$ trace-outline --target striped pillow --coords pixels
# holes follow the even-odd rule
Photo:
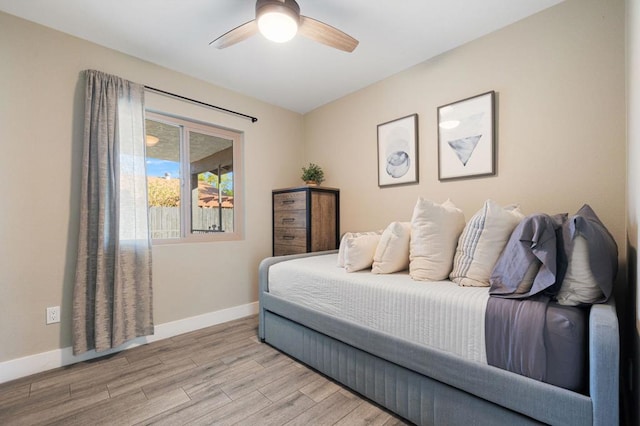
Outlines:
[[[491,200],[487,200],[482,208],[468,222],[459,238],[452,271],[449,277],[452,281],[462,286],[489,286],[491,273],[512,232],[524,216],[520,211],[518,206],[508,206],[504,208]]]

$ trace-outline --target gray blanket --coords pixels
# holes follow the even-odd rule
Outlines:
[[[516,300],[490,297],[488,303],[485,322],[486,349],[488,364],[545,382],[547,369],[545,352],[544,333],[547,305],[550,298],[543,296],[533,298],[522,300]]]
[[[509,371],[577,392],[586,392],[587,384],[586,368],[588,364],[587,357],[588,308],[563,306],[551,301],[547,296],[540,295],[523,300],[489,297],[485,320],[486,353],[488,364]]]

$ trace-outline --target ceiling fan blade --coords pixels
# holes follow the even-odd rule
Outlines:
[[[345,33],[329,25],[317,20],[301,15],[300,18],[300,23],[298,31],[301,35],[331,47],[347,52],[351,52],[356,48],[359,43],[357,40]]]
[[[251,20],[231,30],[217,38],[211,42],[209,44],[219,49],[222,49],[228,47],[244,40],[254,35],[258,32],[258,28],[257,24],[255,20]]]

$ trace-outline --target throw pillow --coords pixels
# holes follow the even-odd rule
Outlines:
[[[611,295],[618,267],[618,258],[617,246],[612,236],[590,206],[585,204],[580,210],[565,223],[562,234],[565,256],[567,261],[567,269],[556,297],[559,303],[565,305],[575,305],[599,303],[606,302]]]
[[[464,213],[449,200],[441,205],[420,197],[416,203],[411,222],[410,259],[410,275],[413,280],[437,281],[446,279],[451,271],[458,238],[465,225]]]
[[[411,222],[392,222],[384,231],[381,236],[373,259],[372,272],[378,274],[388,274],[404,270],[409,267],[409,246],[411,235]]]
[[[346,247],[344,263],[344,267],[347,272],[355,272],[364,269],[370,268],[372,265],[375,252],[381,237],[381,235],[376,233],[372,235],[363,235],[347,238],[346,243]]]
[[[462,286],[489,286],[491,273],[513,230],[523,218],[518,206],[508,206],[504,208],[491,200],[487,200],[482,208],[468,222],[459,238],[454,260],[453,269],[450,275],[451,280]]]
[[[508,298],[523,298],[531,296],[546,290],[556,284],[557,274],[557,240],[556,236],[567,216],[566,214],[551,216],[544,214],[535,214],[526,217],[516,226],[509,239],[493,270],[490,280],[491,287],[490,295]]]
[[[378,235],[382,233],[382,231],[370,231],[366,232],[346,232],[342,237],[340,242],[337,260],[337,267],[344,267],[345,259],[346,248],[347,244],[346,243],[347,239],[363,235]]]

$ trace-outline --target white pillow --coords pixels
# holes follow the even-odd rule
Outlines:
[[[524,217],[517,206],[508,206],[503,208],[491,200],[487,200],[482,208],[470,219],[459,238],[450,279],[462,286],[490,286],[489,282],[492,271],[511,234],[517,225]]]
[[[363,235],[378,235],[382,233],[382,231],[371,231],[367,232],[346,232],[343,236],[340,243],[337,261],[337,267],[344,267],[345,260],[346,244],[347,239]]]
[[[384,231],[382,234],[374,255],[372,268],[372,272],[378,274],[385,274],[392,273],[404,270],[409,267],[409,246],[411,235],[411,222],[392,222]]]
[[[441,205],[419,197],[413,212],[411,224],[410,257],[410,276],[415,280],[437,281],[446,279],[451,271],[458,238],[465,225],[464,213],[449,200]]]
[[[598,302],[603,299],[604,295],[598,283],[591,272],[588,243],[582,235],[577,234],[574,238],[574,245],[572,255],[569,261],[566,273],[559,291],[556,296],[558,303],[562,305],[575,306],[583,304],[592,304]]]
[[[362,235],[354,237],[350,237],[346,239],[346,246],[344,262],[344,267],[347,272],[354,272],[371,267],[376,249],[382,235],[376,233],[372,235]]]

